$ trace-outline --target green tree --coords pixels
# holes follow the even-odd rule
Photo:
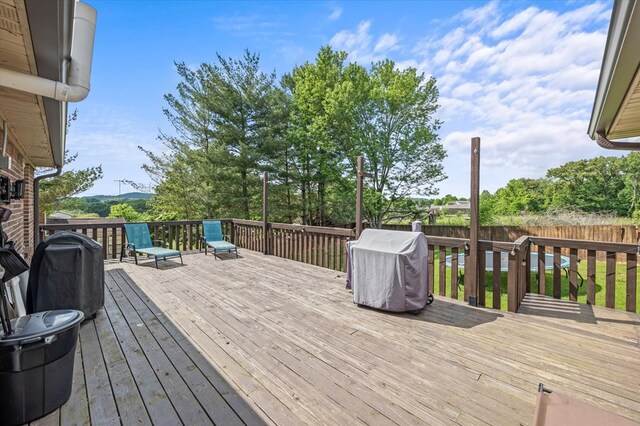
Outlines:
[[[485,190],[479,195],[479,224],[482,226],[492,226],[495,222],[494,198],[489,191]]]
[[[546,210],[548,202],[548,192],[549,182],[544,179],[530,179],[522,178],[510,180],[505,187],[498,189],[492,198],[493,210],[495,214],[502,215],[517,214],[526,212],[531,213],[539,213]]]
[[[624,174],[624,181],[625,187],[621,194],[621,195],[627,202],[628,210],[627,208],[628,215],[633,215],[637,210],[639,212],[638,201],[640,186],[640,153],[636,152],[633,152],[622,158],[622,170]],[[640,216],[640,214],[636,214],[635,216]]]
[[[345,187],[341,163],[344,159],[340,154],[336,141],[345,137],[348,126],[341,126],[335,118],[340,116],[342,121],[348,120],[345,108],[339,110],[346,114],[341,115],[331,103],[331,98],[339,86],[345,83],[346,78],[344,72],[346,53],[333,51],[329,46],[321,48],[314,63],[307,63],[294,69],[291,75],[282,80],[291,93],[290,110],[290,123],[287,134],[287,138],[291,147],[292,159],[291,164],[292,178],[298,186],[301,202],[300,206],[302,223],[324,225],[330,222],[326,211],[331,210],[330,201],[341,204],[343,200],[335,196],[341,191],[334,192],[333,189]]]
[[[121,203],[110,206],[110,212],[108,217],[113,218],[124,218],[128,222],[137,222],[149,220],[147,216],[136,211],[130,204],[126,203]]]
[[[86,191],[92,187],[98,180],[102,178],[102,166],[97,166],[79,170],[71,170],[64,172],[61,175],[40,181],[40,192],[39,196],[40,210],[46,214],[50,213],[61,206],[69,198]],[[65,166],[74,162],[77,158],[77,154],[69,156],[67,151],[65,154]]]
[[[372,175],[367,181],[371,189],[380,195],[376,197],[368,197],[375,202],[366,208],[368,219],[373,227],[380,227],[385,217],[397,202],[412,194],[427,196],[437,194],[436,184],[446,178],[441,164],[446,155],[443,146],[439,143],[437,133],[441,124],[435,117],[438,95],[435,78],[427,79],[414,68],[398,70],[393,61],[386,60],[373,64],[370,73],[354,68],[347,74],[353,77],[352,84],[346,84],[337,89],[336,97],[344,103],[346,98],[355,99],[349,109],[353,117],[350,137],[339,140],[347,159],[354,159],[359,155],[364,155],[366,171]],[[352,171],[356,171],[352,160]]]
[[[550,200],[550,207],[573,208],[588,212],[616,212],[620,214],[626,214],[628,210],[628,204],[621,195],[625,185],[622,161],[616,157],[598,157],[593,159],[570,162],[556,168],[548,169],[547,176],[551,182],[548,192]]]
[[[164,96],[169,106],[163,111],[178,134],[174,136],[161,133],[159,137],[167,149],[161,154],[145,151],[149,161],[143,167],[156,183],[156,194],[151,204],[155,213],[162,215],[172,215],[182,218],[214,217],[220,215],[250,218],[261,211],[261,171],[273,169],[272,163],[282,149],[282,122],[286,116],[282,92],[275,87],[275,75],[262,73],[259,68],[259,57],[247,51],[241,60],[227,59],[217,56],[217,64],[202,64],[196,71],[181,63],[175,64],[182,79],[177,88],[177,93]]]

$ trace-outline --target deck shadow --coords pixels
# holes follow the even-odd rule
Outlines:
[[[542,295],[532,294],[527,294],[524,299],[518,311],[518,314],[544,317],[558,319],[572,320],[580,323],[597,324],[598,320],[591,305],[576,302],[563,299],[557,299]]]
[[[211,363],[183,332],[121,268],[105,271],[105,306],[94,320],[85,322],[80,338],[86,378],[83,382],[92,398],[88,402],[89,423],[98,423],[102,420],[115,423],[130,424],[137,422],[159,424],[267,424],[249,403],[245,394],[239,393],[220,371],[218,366]],[[100,410],[93,411],[94,407],[111,407],[112,417],[104,417]],[[98,356],[95,366],[86,360]],[[71,401],[71,406],[76,406],[79,401]],[[100,373],[95,379],[96,371]],[[87,404],[86,399],[81,405]]]
[[[468,329],[480,325],[492,322],[504,316],[498,311],[487,310],[465,305],[461,303],[451,302],[441,298],[436,298],[433,302],[417,313],[397,313],[384,311],[359,305],[360,308],[366,309],[386,315],[399,316],[411,320],[456,327]]]

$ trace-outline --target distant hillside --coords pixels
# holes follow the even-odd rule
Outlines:
[[[80,197],[86,200],[103,201],[115,200],[140,199],[150,199],[153,194],[144,193],[138,192],[129,192],[131,193],[126,193],[119,195],[100,195]]]

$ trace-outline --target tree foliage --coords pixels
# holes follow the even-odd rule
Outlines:
[[[496,215],[505,215],[525,213],[541,213],[559,210],[569,210],[590,213],[613,213],[620,216],[640,217],[638,210],[638,203],[640,179],[640,153],[632,153],[623,157],[600,157],[569,162],[548,170],[544,178],[536,179],[516,179],[509,181],[505,187],[499,189],[489,197],[492,213]]]
[[[57,208],[64,207],[66,202],[69,198],[86,191],[92,187],[96,181],[102,178],[102,166],[97,166],[79,170],[69,170],[56,177],[45,179],[40,182],[40,192],[39,196],[40,210],[47,214],[51,213]],[[72,163],[77,159],[77,154],[70,156],[65,151],[65,166]]]
[[[155,214],[183,218],[223,217],[260,218],[262,203],[262,172],[269,172],[269,202],[271,219],[315,225],[349,224],[354,220],[356,158],[363,154],[370,177],[366,181],[365,202],[366,217],[376,226],[413,194],[430,195],[435,193],[435,184],[444,178],[441,162],[445,155],[437,136],[440,124],[435,118],[438,94],[434,78],[428,79],[414,69],[398,70],[392,60],[375,63],[368,69],[360,65],[346,62],[347,54],[323,47],[313,62],[296,67],[277,83],[274,75],[260,71],[259,56],[247,51],[241,59],[224,58],[218,55],[214,64],[202,64],[194,70],[181,63],[175,64],[181,79],[176,92],[165,96],[168,106],[164,112],[176,132],[170,135],[161,132],[159,137],[166,149],[161,153],[145,151],[148,161],[144,168],[156,183],[156,194],[151,204]]]

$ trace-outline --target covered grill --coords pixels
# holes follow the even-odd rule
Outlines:
[[[361,235],[359,239],[351,244],[350,252],[351,270],[352,275],[350,279],[354,297],[354,303],[374,308],[396,312],[417,311],[422,309],[431,302],[432,298],[429,294],[427,281],[428,253],[427,241],[425,235],[419,232],[407,232],[367,229]]]

